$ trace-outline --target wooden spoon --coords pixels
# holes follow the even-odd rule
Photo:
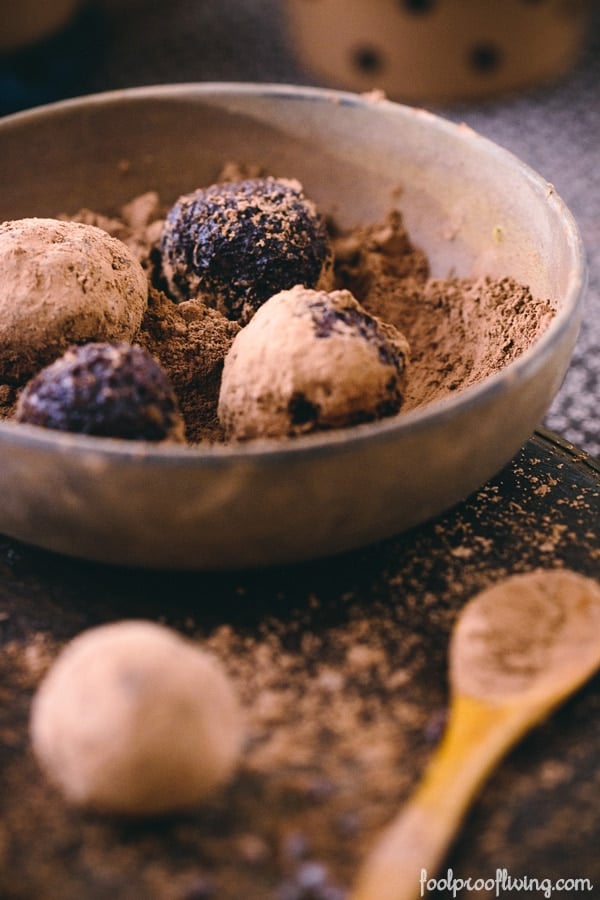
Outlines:
[[[600,665],[600,584],[568,570],[555,569],[513,576],[480,593],[463,608],[453,632],[449,651],[451,700],[450,716],[445,735],[413,797],[383,833],[361,869],[350,900],[409,900],[423,896],[426,879],[433,879],[473,798],[499,759],[529,730],[592,675]]]

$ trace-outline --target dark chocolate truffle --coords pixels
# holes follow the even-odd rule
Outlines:
[[[16,414],[17,421],[64,431],[137,440],[159,441],[166,440],[184,441],[184,426],[173,389],[164,371],[148,352],[141,347],[124,342],[113,343],[93,343],[70,347],[63,356],[42,370],[28,382],[19,399]]]
[[[208,305],[217,309],[227,317],[245,324],[265,301],[278,292],[298,284],[310,288],[329,289],[332,285],[332,252],[326,228],[313,203],[304,196],[301,184],[295,180],[268,177],[216,184],[181,197],[168,213],[161,241],[162,268],[171,296],[179,301],[199,296]]]

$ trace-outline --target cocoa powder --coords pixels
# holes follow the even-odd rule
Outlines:
[[[568,570],[539,570],[502,580],[484,592],[464,610],[453,638],[450,656],[451,681],[458,692],[493,702],[501,702],[520,697],[524,698],[530,693],[558,690],[569,683],[569,673],[583,671],[587,662],[597,665],[598,653],[597,636],[600,625],[600,584]]]
[[[161,364],[169,376],[175,390],[186,425],[186,436],[189,443],[222,441],[222,432],[216,413],[223,361],[239,326],[197,299],[175,304],[160,291],[151,286],[148,308],[137,339]]]
[[[337,280],[350,289],[367,310],[399,328],[407,337],[411,350],[403,412],[419,407],[479,382],[519,357],[545,330],[555,313],[555,308],[548,300],[535,298],[527,287],[510,278],[430,278],[428,260],[418,248],[413,247],[403,225],[399,211],[393,209],[385,222],[337,235],[334,244]]]
[[[392,209],[382,222],[341,231],[332,220],[328,224],[334,251],[334,288],[348,288],[370,313],[397,327],[407,337],[410,347],[410,364],[407,370],[404,403],[399,414],[431,403],[485,379],[519,357],[545,330],[556,310],[548,299],[533,297],[528,287],[510,278],[431,278],[427,256],[410,242],[399,209]],[[101,227],[128,245],[147,272],[150,285],[149,306],[136,340],[159,360],[174,384],[186,422],[186,438],[192,444],[224,440],[216,412],[223,360],[239,326],[197,299],[175,304],[166,294],[159,267],[157,248],[166,211],[155,191],[133,198],[112,216],[86,209],[69,218]],[[0,415],[11,416],[19,390],[0,384]],[[248,176],[247,169],[231,164],[223,169],[224,180]]]

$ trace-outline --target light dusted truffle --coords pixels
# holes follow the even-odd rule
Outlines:
[[[218,415],[228,437],[241,440],[263,437],[291,436],[316,430],[347,426],[393,415],[401,408],[403,382],[409,351],[406,339],[396,328],[367,313],[349,291],[315,291],[296,286],[292,290],[280,292],[264,304],[251,321],[235,338],[225,360],[219,399]]]
[[[312,288],[328,288],[332,286],[332,252],[327,230],[313,203],[305,197],[302,186],[297,180],[268,177],[215,184],[180,197],[168,213],[161,241],[162,269],[171,295],[178,301],[198,297],[230,318],[245,324],[263,303],[275,293],[299,284]]]
[[[162,368],[144,348],[124,342],[112,343],[93,343],[72,347],[64,355],[42,370],[25,386],[17,404],[16,421],[69,432],[137,440],[160,441],[165,440],[184,441],[184,425],[173,388]]]
[[[130,340],[138,329],[147,305],[148,287],[147,277],[141,265],[125,244],[95,226],[46,218],[26,218],[4,222],[0,227],[0,376],[5,383],[21,384],[39,369],[59,356],[70,344],[91,341]]]
[[[217,658],[170,629],[147,621],[125,621],[92,628],[80,634],[62,650],[37,690],[31,709],[30,730],[34,754],[50,781],[58,787],[70,803],[103,812],[133,815],[160,814],[198,805],[232,776],[239,758],[243,736],[242,717],[233,685]]]

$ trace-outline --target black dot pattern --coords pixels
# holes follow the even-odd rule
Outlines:
[[[483,42],[477,44],[470,48],[467,59],[469,68],[477,73],[484,74],[492,73],[498,70],[502,61],[502,52],[499,46],[491,42]]]
[[[407,12],[417,15],[424,15],[433,11],[437,5],[435,0],[401,0],[401,8]]]
[[[385,68],[384,63],[382,50],[376,46],[370,45],[356,47],[352,53],[352,57],[355,67],[364,73],[369,74],[379,73]]]

